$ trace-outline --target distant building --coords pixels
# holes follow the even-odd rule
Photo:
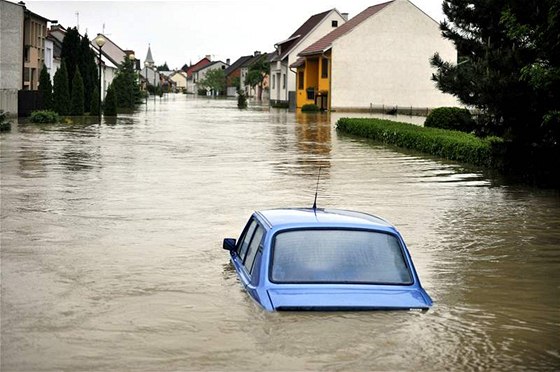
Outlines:
[[[38,90],[40,72],[45,61],[45,40],[47,33],[47,23],[52,21],[27,9],[23,3],[16,4],[5,0],[0,0],[0,109],[14,115],[18,115],[18,90]]]
[[[151,50],[151,46],[149,45],[146,57],[144,62],[144,66],[140,72],[140,86],[142,90],[147,90],[149,85],[150,86],[156,87],[161,85],[161,79],[160,74],[155,67],[155,63],[153,59]]]
[[[295,71],[290,70],[289,66],[295,62],[298,58],[298,53],[325,35],[346,22],[348,15],[347,13],[340,13],[335,8],[327,11],[313,15],[286,39],[275,44],[276,49],[271,60],[270,69],[271,86],[270,87],[270,100],[271,104],[282,103],[288,103],[291,95],[293,101],[292,106],[295,106],[296,76]]]
[[[212,62],[211,61],[210,55],[207,55],[207,56],[201,59],[201,60],[194,64],[188,67],[185,72],[187,73],[187,93],[192,94],[196,93],[195,87],[196,81],[194,80],[193,73],[194,71],[199,69],[206,65],[207,65]]]
[[[218,69],[225,70],[229,65],[221,61],[215,61],[207,64],[199,68],[192,71],[193,91],[198,94],[199,90],[203,90],[205,87],[200,86],[200,81],[204,80],[205,76],[209,71]],[[212,92],[206,90],[206,94],[211,94]],[[213,92],[216,94],[219,92]]]
[[[265,96],[264,98],[268,98],[269,76],[268,71],[263,78],[263,82],[261,87],[258,86],[252,87],[246,83],[247,76],[251,67],[256,63],[261,61],[263,58],[269,61],[273,53],[262,53],[259,51],[255,51],[252,57],[246,60],[240,67],[240,80],[241,88],[245,93],[248,97],[254,97],[263,98],[263,93]],[[261,88],[264,91],[260,91]]]
[[[241,66],[246,62],[254,56],[249,55],[247,56],[242,56],[232,64],[225,70],[226,82],[226,92],[227,96],[234,97],[237,95],[237,90],[241,85],[240,78],[241,70]],[[236,80],[239,85],[238,87],[236,84]]]
[[[446,61],[456,61],[457,53],[452,42],[442,37],[438,23],[407,0],[395,0],[370,7],[309,46],[299,53],[300,58],[289,67],[297,70],[297,107],[313,102],[325,110],[344,110],[367,109],[379,107],[401,107],[422,109],[443,106],[457,106],[459,102],[453,97],[438,90],[431,78],[433,71],[428,61],[437,51]]]

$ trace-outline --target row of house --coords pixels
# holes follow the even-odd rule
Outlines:
[[[408,0],[394,0],[369,7],[351,19],[345,14],[333,9],[312,16],[288,38],[277,43],[270,71],[272,78],[270,93],[271,102],[288,102],[298,107],[308,104],[315,104],[324,110],[358,110],[382,107],[398,107],[415,109],[432,108],[442,106],[458,106],[458,101],[453,97],[438,90],[431,78],[433,71],[428,61],[437,51],[444,60],[457,61],[457,53],[453,43],[443,38],[439,29],[439,24]]]
[[[444,60],[457,61],[455,45],[441,36],[438,23],[408,0],[393,0],[369,7],[352,18],[336,9],[330,9],[311,16],[290,35],[275,43],[273,52],[266,53],[256,52],[241,57],[234,62],[212,61],[209,55],[195,63],[175,71],[157,71],[149,45],[143,67],[132,50],[123,49],[105,35],[97,34],[105,41],[101,49],[93,39],[90,45],[99,57],[103,95],[114,77],[118,66],[127,58],[132,59],[138,72],[141,88],[146,89],[149,85],[162,87],[168,91],[181,91],[193,94],[213,94],[199,85],[208,72],[217,69],[223,70],[226,78],[226,95],[235,96],[239,87],[249,96],[270,99],[271,104],[288,105],[293,108],[313,103],[325,110],[359,110],[383,107],[391,108],[396,107],[418,109],[459,105],[455,98],[439,91],[431,79],[433,71],[428,60],[437,52]],[[0,88],[0,109],[17,114],[18,91],[37,90],[40,70],[44,63],[52,78],[60,63],[60,51],[66,30],[54,20],[50,20],[28,10],[24,4],[0,0],[1,19]],[[258,87],[245,85],[250,67],[264,59],[270,63],[270,69]]]
[[[431,79],[433,71],[428,60],[437,52],[444,60],[457,61],[457,52],[452,42],[443,38],[437,22],[408,0],[394,0],[370,6],[352,18],[336,9],[330,9],[311,16],[290,35],[274,44],[274,52],[241,56],[235,63],[211,62],[208,56],[187,69],[187,92],[196,93],[196,81],[212,68],[223,68],[226,76],[227,96],[236,95],[235,79],[239,78],[241,88],[250,96],[269,98],[272,105],[286,105],[300,108],[306,104],[314,104],[324,110],[354,111],[361,110],[405,108],[412,111],[420,111],[441,106],[459,106],[458,101],[453,96],[440,92]],[[266,58],[270,65],[270,69],[261,87],[251,87],[244,84],[249,68],[261,58]]]

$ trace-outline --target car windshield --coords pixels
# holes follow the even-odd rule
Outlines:
[[[403,256],[402,250],[397,238],[390,234],[372,231],[338,229],[334,230],[316,229],[294,230],[278,233],[274,239],[271,271],[270,278],[272,282],[283,283],[364,283],[387,284],[412,284],[412,278]]]

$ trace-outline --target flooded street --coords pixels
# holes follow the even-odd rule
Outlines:
[[[120,116],[114,123],[35,126],[30,124],[13,124],[11,132],[1,134],[1,371],[200,370],[560,370],[560,197],[557,192],[510,184],[476,169],[339,135],[333,127],[338,117],[350,114],[297,114],[255,105],[239,112],[235,100],[209,100],[175,95],[140,106],[136,113]],[[238,237],[253,209],[281,207],[312,207],[318,168],[323,167],[317,206],[353,209],[383,216],[397,226],[408,245],[422,283],[436,304],[427,312],[394,312],[266,313],[244,291],[221,243],[224,237]]]

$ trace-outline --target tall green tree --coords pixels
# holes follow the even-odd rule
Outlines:
[[[557,146],[560,140],[559,134],[560,86],[560,0],[444,0],[443,11],[448,19],[439,25],[443,36],[455,44],[459,55],[458,63],[444,61],[437,53],[430,61],[437,70],[433,77],[439,89],[457,96],[462,103],[475,107],[483,113],[479,121],[478,132],[501,135],[515,143],[536,146]]]
[[[91,104],[90,109],[90,115],[97,116],[98,116],[100,112],[99,97],[100,93],[99,92],[99,88],[96,86],[93,91]]]
[[[80,43],[79,66],[80,72],[82,76],[84,87],[84,112],[90,112],[91,108],[92,96],[95,87],[99,86],[97,65],[95,52],[93,51],[87,34],[85,34]]]
[[[39,90],[41,93],[43,101],[43,108],[46,110],[53,110],[53,98],[52,85],[51,80],[49,74],[45,65],[43,64],[40,75],[39,86]]]
[[[115,88],[111,83],[107,89],[106,96],[104,102],[103,108],[103,112],[105,116],[117,116],[117,100]]]
[[[80,48],[81,38],[78,31],[76,27],[67,30],[64,38],[62,43],[61,54],[61,58],[66,64],[68,75],[68,83],[70,84],[73,80],[74,75],[77,67],[79,66],[80,60],[81,46]]]
[[[225,89],[226,81],[224,70],[220,69],[212,69],[206,73],[203,79],[199,82],[199,86],[207,89],[208,90],[212,91],[213,95],[223,94]]]
[[[53,106],[54,110],[60,115],[68,115],[70,110],[70,97],[68,79],[68,75],[65,61],[63,60],[60,67],[56,72],[54,76],[53,95]]]
[[[73,115],[80,116],[84,114],[84,86],[82,78],[80,71],[78,67],[76,67],[76,71],[73,78],[72,85],[71,108],[70,114]]]
[[[245,85],[248,85],[253,88],[258,87],[258,91],[257,95],[259,100],[262,98],[263,84],[265,77],[267,76],[270,69],[270,65],[267,58],[266,52],[249,67],[247,75],[245,79]]]
[[[125,59],[118,69],[117,74],[112,83],[115,93],[118,107],[129,109],[134,108],[137,102],[141,102],[141,93],[137,78],[137,74],[134,69],[133,62],[128,58]]]

